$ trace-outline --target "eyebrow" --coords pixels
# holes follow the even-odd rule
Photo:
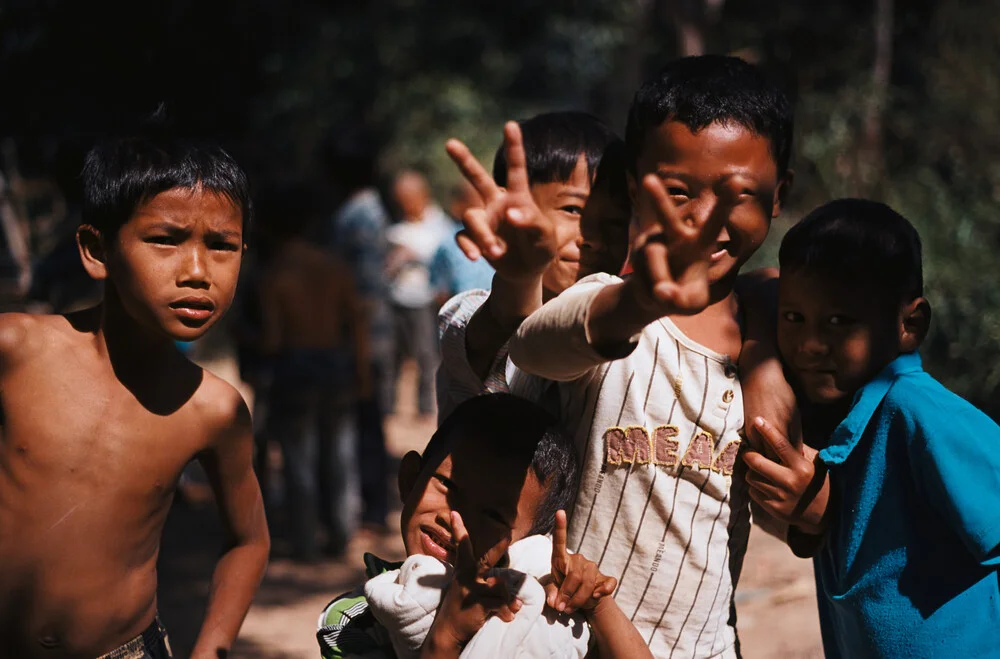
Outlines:
[[[238,241],[242,239],[242,234],[239,232],[231,230],[206,230],[206,235],[213,237],[217,237],[226,239],[230,239]]]
[[[557,193],[556,198],[569,197],[579,199],[583,201],[587,201],[589,197],[588,193],[581,190],[564,190]]]

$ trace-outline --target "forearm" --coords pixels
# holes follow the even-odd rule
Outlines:
[[[627,281],[606,286],[593,298],[587,319],[587,332],[589,340],[596,348],[620,346],[629,342],[647,326],[663,315],[652,310],[640,302],[637,279],[632,278]]]
[[[524,321],[510,344],[510,355],[515,364],[524,371],[555,381],[569,381],[577,378],[603,363],[625,357],[633,351],[636,344],[628,340],[613,344],[603,344],[594,341],[588,328],[594,302],[607,288],[617,287],[617,283],[590,284],[574,287],[547,303],[538,311]]]
[[[601,599],[595,608],[588,612],[587,617],[596,640],[599,654],[602,659],[634,659],[653,656],[646,643],[632,623],[625,615],[612,597],[608,596]]]
[[[466,349],[468,362],[477,376],[484,380],[489,373],[497,354],[525,319],[542,306],[542,286],[540,277],[530,282],[511,282],[495,274],[493,281],[493,286],[486,300],[473,315],[466,330]]]
[[[249,609],[262,577],[267,563],[269,550],[269,540],[266,529],[260,536],[237,544],[223,554],[214,569],[206,615],[191,655],[192,659],[217,659],[229,652]]]
[[[421,659],[459,659],[463,646],[455,636],[444,630],[440,629],[438,625],[433,625],[427,636],[421,649]]]

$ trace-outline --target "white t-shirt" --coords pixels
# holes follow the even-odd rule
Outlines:
[[[585,320],[594,296],[603,287],[622,279],[601,274],[583,279],[527,319],[509,345],[511,358],[523,371],[559,381],[561,417],[581,449],[582,476],[569,527],[570,549],[598,562],[601,571],[619,580],[616,600],[658,657],[735,657],[736,634],[732,600],[747,545],[750,525],[749,496],[737,456],[745,417],[736,366],[731,360],[690,340],[666,317],[646,327],[628,355],[613,362],[596,352],[586,337]],[[516,381],[511,383],[511,393],[517,393]]]

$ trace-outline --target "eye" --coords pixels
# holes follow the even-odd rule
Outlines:
[[[450,490],[454,488],[454,482],[447,478],[438,474],[436,474],[432,477],[436,480],[446,489]]]
[[[583,209],[581,206],[575,205],[567,205],[560,208],[561,211],[572,214],[577,216],[582,215]]]
[[[753,197],[757,195],[756,190],[749,188],[743,188],[738,192],[738,197],[742,198]]]
[[[688,192],[684,188],[673,186],[667,186],[667,192],[669,196],[682,198],[686,201],[689,197]]]
[[[219,251],[236,252],[240,251],[241,246],[231,241],[214,241],[209,244],[210,249]]]
[[[792,311],[787,311],[782,314],[783,321],[784,319],[786,322],[795,323],[800,323],[803,321],[803,317],[800,313]]]
[[[831,325],[841,327],[850,325],[856,323],[855,319],[845,315],[837,314],[829,317],[828,322]]]
[[[144,241],[147,243],[159,245],[174,245],[178,244],[178,240],[174,236],[166,235],[155,235],[146,237]]]

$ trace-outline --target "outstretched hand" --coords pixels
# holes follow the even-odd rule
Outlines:
[[[823,462],[817,459],[817,452],[804,444],[799,448],[794,447],[776,428],[761,417],[756,417],[750,429],[756,446],[768,446],[779,461],[774,461],[760,452],[753,450],[746,453],[743,458],[750,470],[746,479],[750,487],[750,497],[773,516],[811,535],[821,535],[825,527],[825,518],[829,495],[829,479]]]
[[[504,143],[507,165],[507,188],[500,188],[463,142],[456,139],[447,140],[446,151],[463,175],[485,201],[485,207],[468,209],[463,220],[464,228],[456,237],[457,243],[469,259],[486,258],[500,276],[512,282],[530,281],[540,276],[558,253],[555,223],[540,211],[531,195],[521,129],[516,122],[508,122],[504,128]]]
[[[459,513],[452,511],[451,516],[453,534],[457,547],[454,577],[444,595],[430,633],[439,638],[443,636],[460,646],[468,642],[485,623],[490,615],[495,615],[508,623],[522,606],[515,593],[509,592],[506,580],[493,574],[493,568],[506,552],[511,540],[509,533],[480,558],[476,558],[470,537]]]
[[[718,237],[726,218],[722,213],[712,213],[702,224],[692,217],[686,217],[670,198],[661,179],[651,173],[642,179],[641,204],[651,206],[656,215],[656,221],[641,227],[633,243],[631,258],[639,288],[639,302],[662,315],[698,313],[708,305],[710,298],[708,271],[712,264],[712,255],[717,250]]]
[[[593,609],[602,598],[612,594],[617,586],[617,579],[600,574],[597,564],[580,554],[569,554],[567,547],[567,519],[565,511],[560,510],[556,512],[553,534],[552,580],[545,584],[547,606],[560,612],[571,613],[576,611]]]

